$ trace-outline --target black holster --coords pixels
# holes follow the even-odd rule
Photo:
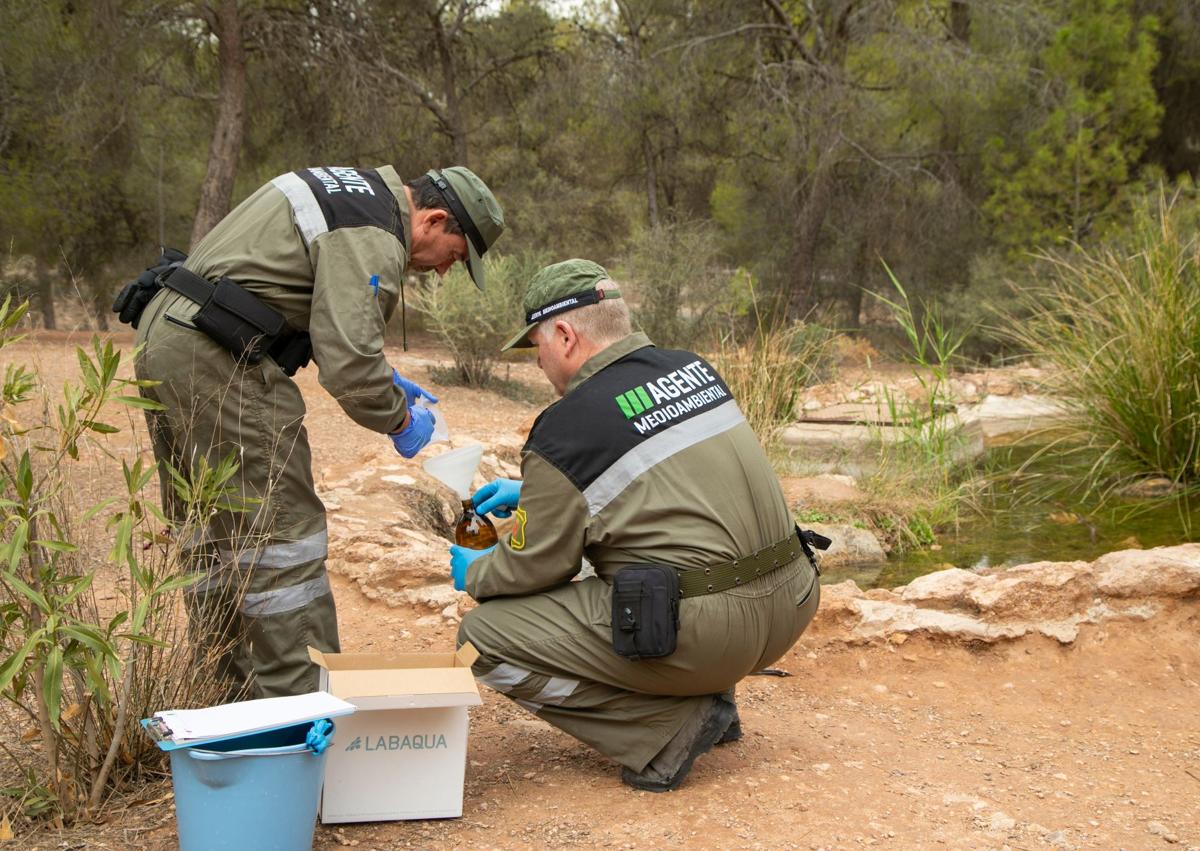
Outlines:
[[[116,297],[112,306],[112,311],[117,314],[119,321],[137,328],[140,318],[146,307],[156,294],[162,289],[165,276],[178,267],[186,260],[187,254],[172,248],[165,248],[158,261],[139,275],[137,279],[125,285]]]
[[[669,565],[647,564],[627,566],[615,574],[612,591],[612,637],[614,651],[620,656],[633,660],[659,658],[672,654],[676,650],[679,624],[679,605],[680,595],[678,571]]]
[[[194,326],[231,353],[238,360],[255,365],[268,355],[290,376],[309,363],[312,354],[311,339],[308,333],[295,330],[288,325],[283,315],[228,278],[219,279],[215,284],[180,266],[164,279],[165,285],[202,306],[192,319]]]

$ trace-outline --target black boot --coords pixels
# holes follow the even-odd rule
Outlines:
[[[634,772],[626,767],[621,770],[621,780],[635,789],[656,792],[663,792],[675,789],[682,784],[696,758],[711,749],[728,729],[737,712],[735,706],[717,695],[707,699],[680,730],[641,772]]]
[[[740,719],[736,705],[733,705],[733,718],[729,726],[716,744],[721,745],[735,742],[741,739],[743,734]]]

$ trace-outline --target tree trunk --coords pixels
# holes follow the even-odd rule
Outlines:
[[[221,0],[215,12],[214,33],[219,41],[218,53],[220,72],[217,119],[210,146],[207,168],[191,238],[192,248],[229,211],[244,132],[246,88],[246,56],[242,39],[242,21],[236,0]]]
[[[659,215],[657,199],[657,174],[652,146],[647,132],[642,133],[642,144],[645,167],[649,223],[652,228],[657,228],[659,224]]]
[[[948,182],[961,186],[964,177],[960,169],[958,155],[962,140],[961,117],[956,109],[946,114],[942,128],[937,166],[938,174]],[[964,0],[951,0],[950,4],[947,24],[951,41],[965,50],[969,44],[971,20],[969,4]]]
[[[42,262],[38,261],[35,268],[37,297],[42,316],[44,327],[49,330],[53,330],[57,328],[54,298],[53,274]]]
[[[951,37],[961,45],[967,45],[969,41],[971,21],[969,3],[965,0],[951,0],[949,7],[949,28]]]
[[[456,165],[469,167],[469,153],[468,134],[461,109],[461,101],[457,83],[457,75],[451,41],[457,29],[448,34],[440,16],[436,11],[430,16],[435,35],[435,42],[440,64],[447,129],[453,145]],[[460,6],[460,12],[466,11]]]
[[[791,272],[791,289],[788,314],[791,319],[801,319],[808,314],[815,305],[818,275],[817,260],[820,238],[834,186],[834,175],[835,149],[828,146],[822,153],[811,176],[811,187],[795,219]]]
[[[93,300],[93,309],[98,330],[105,332],[109,331],[109,316],[111,312],[110,298],[110,294],[106,292],[101,292],[96,294]]]

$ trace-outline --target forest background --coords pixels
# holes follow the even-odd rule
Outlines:
[[[0,285],[29,297],[47,328],[65,298],[87,306],[96,327],[107,328],[113,292],[155,259],[160,244],[186,248],[259,184],[282,172],[311,165],[394,165],[406,180],[438,165],[468,164],[500,197],[509,226],[500,250],[593,258],[644,287],[659,285],[659,316],[641,316],[662,344],[686,341],[690,320],[751,288],[785,318],[805,318],[839,330],[868,329],[880,305],[868,292],[893,292],[885,263],[919,303],[936,303],[949,324],[972,329],[967,352],[984,360],[1003,353],[1004,344],[980,319],[988,304],[1014,311],[1014,290],[1038,272],[1032,255],[1121,240],[1132,209],[1167,186],[1189,210],[1199,208],[1191,182],[1200,167],[1200,9],[1188,0],[628,0],[558,3],[547,0],[214,0],[209,2],[5,0],[0,9]]]

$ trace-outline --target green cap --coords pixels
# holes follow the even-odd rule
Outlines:
[[[466,167],[453,166],[440,170],[431,170],[427,173],[443,196],[451,212],[462,227],[468,248],[468,270],[476,286],[482,290],[485,283],[485,271],[481,258],[500,236],[504,229],[503,211],[492,193],[481,179]]]
[[[598,264],[584,259],[571,259],[547,266],[538,272],[529,283],[523,301],[526,327],[504,345],[501,351],[513,348],[528,348],[533,346],[528,337],[531,331],[544,319],[608,299],[621,298],[618,289],[595,290],[598,283],[609,278],[608,272]]]

